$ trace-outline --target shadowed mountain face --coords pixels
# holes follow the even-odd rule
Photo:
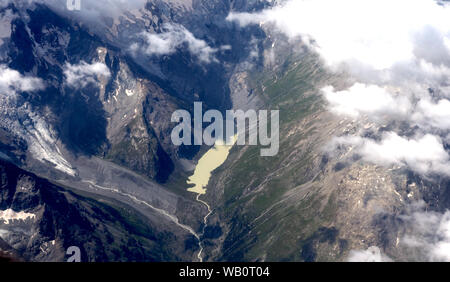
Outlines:
[[[54,6],[37,1],[29,4],[9,2],[0,6],[0,15],[5,28],[1,30],[0,64],[4,74],[13,77],[1,90],[0,143],[3,172],[1,211],[18,217],[17,221],[4,220],[1,226],[2,249],[20,259],[36,261],[61,261],[66,258],[65,251],[70,246],[79,246],[86,261],[122,261],[195,260],[199,247],[200,233],[206,208],[184,192],[184,181],[189,172],[179,159],[194,159],[201,146],[174,146],[169,137],[174,125],[169,118],[177,108],[193,111],[193,101],[202,101],[205,109],[212,108],[223,111],[232,107],[229,81],[236,65],[247,58],[252,50],[248,42],[265,35],[259,28],[239,29],[224,20],[231,9],[249,10],[263,8],[260,2],[193,1],[192,6],[184,7],[170,1],[150,2],[138,12],[124,13],[118,20],[114,15],[93,23]],[[140,33],[165,33],[168,24],[177,28],[181,41],[173,50],[161,56],[144,52],[145,42]],[[132,43],[143,44],[140,54],[132,51]],[[198,48],[208,57],[199,57],[192,48]],[[28,188],[22,192],[21,182]],[[157,183],[169,183],[166,188]],[[62,184],[72,192],[60,188]],[[41,177],[59,184],[54,185]]]
[[[165,227],[162,222],[152,222],[146,217],[124,205],[105,199],[99,201],[79,196],[59,187],[3,161],[0,161],[0,210],[9,212],[2,212],[0,219],[1,249],[13,259],[37,261],[65,261],[69,256],[65,253],[70,246],[80,247],[82,261],[164,261],[191,260],[189,253],[194,250],[186,249],[183,240],[191,240],[188,236],[184,237],[177,232]]]
[[[393,110],[389,104],[379,111],[382,118],[373,120],[369,115],[346,116],[341,113],[349,108],[331,108],[325,89],[334,89],[330,93],[345,95],[360,75],[368,75],[361,66],[361,74],[352,74],[351,70],[330,68],[315,41],[281,32],[283,25],[275,27],[258,12],[284,1],[246,0],[151,0],[139,7],[102,6],[103,1],[85,3],[84,11],[69,11],[55,1],[10,1],[0,4],[0,260],[39,261],[66,261],[69,246],[80,247],[82,261],[244,261],[342,261],[354,259],[395,260],[443,260],[432,256],[441,243],[450,242],[450,236],[444,232],[449,215],[449,178],[441,173],[424,174],[416,168],[435,168],[427,156],[412,165],[403,159],[387,165],[373,161],[387,157],[380,153],[368,160],[362,145],[381,146],[386,134],[393,132],[408,140],[415,137],[421,124],[408,123],[407,118],[383,120],[384,115],[400,116],[401,108]],[[265,158],[260,155],[261,146],[233,146],[225,162],[213,172],[206,189],[207,193],[197,200],[186,182],[198,161],[209,148],[205,146],[175,146],[171,140],[173,112],[181,108],[192,113],[194,102],[203,102],[203,109],[280,110],[280,149],[277,155]],[[439,135],[438,142],[446,156],[449,149],[448,132],[433,129],[428,133]],[[433,107],[443,95],[435,84],[426,89]],[[238,23],[226,18],[244,11]],[[400,92],[401,85],[394,84],[385,89]],[[362,103],[362,113],[373,106]],[[355,107],[353,98],[345,101]],[[437,78],[438,82],[445,81],[445,75]]]
[[[60,143],[59,147],[74,155],[101,156],[160,182],[165,182],[174,170],[174,163],[180,157],[191,157],[200,149],[196,147],[181,149],[172,145],[169,139],[171,127],[170,116],[175,109],[192,110],[193,101],[203,101],[205,107],[223,110],[231,108],[230,91],[228,83],[234,65],[247,57],[250,51],[246,46],[252,37],[260,37],[264,34],[255,27],[242,31],[224,21],[231,8],[231,3],[218,1],[209,3],[197,3],[198,7],[179,10],[164,2],[149,4],[136,15],[128,13],[110,25],[92,25],[84,26],[70,16],[58,13],[41,4],[21,7],[10,4],[2,9],[3,14],[12,14],[10,35],[3,44],[6,54],[0,58],[1,63],[23,75],[33,75],[45,82],[45,87],[36,91],[19,93],[13,106],[23,108],[24,115],[30,115],[30,110],[49,127],[51,138]],[[211,46],[204,47],[211,61],[201,62],[189,49],[190,43],[184,43],[164,57],[144,53],[138,54],[131,51],[132,42],[139,42],[139,32],[164,32],[164,27],[167,23],[179,25],[183,24],[200,38],[194,42]],[[92,74],[76,67],[84,63],[88,64],[101,63],[107,67],[107,75],[93,79]],[[68,83],[69,65],[82,82]],[[205,6],[212,10],[195,9]],[[28,139],[20,135],[15,138]],[[10,157],[18,156],[15,151]],[[61,154],[55,151],[47,154]]]
[[[110,112],[105,111],[105,101],[120,85],[121,81],[114,81],[120,71],[120,60],[125,60],[122,56],[107,53],[109,66],[116,71],[111,74],[111,82],[105,78],[103,88],[108,85],[108,93],[103,89],[99,92],[99,87],[94,83],[89,82],[81,87],[77,85],[68,85],[65,80],[64,68],[69,64],[75,65],[82,61],[87,62],[98,61],[98,47],[107,45],[96,36],[91,35],[85,30],[56,14],[44,6],[38,6],[26,12],[29,18],[26,23],[22,18],[15,19],[11,24],[10,52],[7,58],[8,66],[22,73],[29,73],[31,70],[46,83],[46,89],[35,93],[25,95],[23,103],[28,105],[50,125],[55,132],[55,136],[70,153],[77,155],[106,155],[114,150],[115,142],[124,142],[124,139],[111,141],[116,136],[108,136],[108,120],[114,113],[114,107],[110,107]],[[130,160],[114,159],[116,161],[153,178],[163,181],[167,178],[167,172],[170,172],[171,163],[170,159],[161,147],[156,137],[152,134],[153,130],[149,124],[146,130],[151,140],[140,152],[144,158],[138,166]],[[138,104],[141,101],[134,101],[135,105],[143,106]],[[126,72],[124,79],[128,79]],[[107,60],[105,55],[102,60]],[[130,111],[136,108],[126,109]]]

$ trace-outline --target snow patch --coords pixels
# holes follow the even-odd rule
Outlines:
[[[17,212],[16,212],[11,209],[6,209],[8,210],[0,211],[0,220],[2,220],[6,222],[6,224],[10,224],[11,223],[15,220],[22,220],[24,221],[28,219],[35,219],[36,217],[36,215],[31,213],[27,213],[23,211]]]
[[[70,164],[61,154],[59,149],[56,144],[55,140],[52,135],[47,125],[43,121],[39,119],[35,119],[34,127],[28,130],[29,135],[29,139],[30,151],[34,158],[42,162],[47,161],[55,165],[55,168],[63,172],[72,176],[75,176],[75,172]]]
[[[134,91],[132,90],[126,89],[125,92],[127,96],[133,96],[134,95]]]

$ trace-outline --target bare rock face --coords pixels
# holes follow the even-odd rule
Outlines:
[[[409,128],[394,122],[379,126],[363,118],[356,120],[335,115],[329,111],[319,90],[328,84],[343,90],[353,81],[347,74],[333,72],[300,40],[288,39],[261,24],[244,28],[225,20],[230,11],[254,12],[280,1],[246,0],[154,0],[139,9],[131,9],[119,15],[100,13],[98,18],[88,21],[51,6],[40,4],[10,4],[0,6],[0,71],[9,71],[36,84],[31,88],[16,86],[6,89],[9,95],[0,95],[0,256],[9,259],[39,261],[65,261],[67,248],[74,246],[81,248],[83,261],[195,261],[200,248],[206,261],[344,261],[367,255],[370,259],[397,260],[427,260],[431,256],[424,250],[432,249],[436,234],[417,225],[426,212],[433,222],[445,222],[450,201],[448,176],[425,177],[403,167],[378,165],[365,161],[351,146],[332,145],[332,137],[356,133],[376,139],[391,127],[407,135]],[[213,208],[205,226],[204,219],[209,210],[186,191],[186,180],[196,161],[207,148],[199,146],[174,146],[170,139],[172,128],[171,115],[177,108],[192,112],[195,101],[202,101],[205,109],[280,110],[280,152],[272,158],[260,157],[260,146],[237,146],[232,149],[226,162],[214,171],[204,199]],[[176,36],[189,36],[202,50],[194,52],[185,37],[167,52],[148,51],[146,36],[173,31]],[[418,243],[422,244],[419,250],[411,246]]]
[[[94,200],[82,197],[61,188],[1,160],[0,165],[0,233],[2,238],[0,245],[3,254],[18,260],[45,261],[64,261],[69,257],[65,253],[70,246],[77,246],[81,251],[82,261],[157,261],[190,260],[196,248],[185,250],[184,240],[192,240],[188,235],[172,227],[164,227],[164,219],[153,222],[139,213],[128,210],[126,206],[114,204],[107,201],[112,207]]]
[[[142,9],[128,11],[119,17],[98,18],[96,24],[88,23],[56,7],[39,3],[10,3],[0,6],[1,27],[0,34],[0,63],[2,68],[16,75],[36,82],[35,88],[13,89],[14,95],[0,95],[0,157],[3,167],[0,211],[4,219],[0,225],[3,251],[25,260],[64,261],[66,248],[70,246],[79,246],[86,261],[138,260],[194,260],[198,251],[205,207],[189,197],[176,185],[184,182],[185,172],[181,162],[194,157],[201,148],[174,147],[170,139],[170,133],[174,125],[169,118],[176,109],[192,110],[193,101],[203,100],[206,108],[224,110],[231,107],[229,79],[235,67],[250,51],[246,46],[249,33],[238,32],[224,20],[231,9],[247,10],[264,6],[258,1],[151,1]],[[163,32],[165,24],[182,26],[210,47],[215,57],[208,63],[199,62],[199,58],[181,46],[171,54],[160,57],[142,54],[137,55],[130,51],[130,44],[137,41],[140,32]],[[256,27],[248,32],[263,36]],[[73,193],[88,194],[88,199]],[[60,186],[69,187],[71,192],[63,190]],[[59,183],[54,185],[40,177]],[[170,181],[168,187],[158,185]]]
[[[229,3],[225,1],[154,1],[139,9],[128,11],[119,16],[101,17],[93,24],[84,25],[82,20],[55,7],[38,4],[10,4],[1,8],[2,18],[10,27],[3,40],[0,62],[22,74],[42,79],[46,83],[43,87],[1,105],[5,108],[0,119],[5,134],[1,138],[5,153],[17,163],[39,173],[50,174],[53,165],[62,173],[76,175],[77,168],[66,162],[69,157],[82,155],[102,157],[161,183],[165,182],[176,169],[179,158],[192,158],[200,148],[181,148],[173,146],[170,140],[170,132],[174,125],[170,120],[171,114],[177,109],[192,110],[193,101],[202,100],[207,108],[223,110],[231,107],[229,78],[234,71],[234,65],[242,61],[251,50],[245,46],[250,39],[247,34],[235,30],[224,20],[230,9],[245,10],[265,7],[258,1]],[[171,54],[162,57],[136,53],[131,50],[132,43],[138,43],[141,32],[164,32],[166,24],[181,26],[206,44],[211,55],[210,61],[202,63],[199,58],[181,46]],[[91,65],[99,62],[106,66],[107,75],[94,75],[75,85],[68,83],[67,68]],[[250,34],[263,35],[256,29],[249,29]],[[50,167],[41,167],[41,163],[51,163]],[[53,157],[42,157],[44,153]]]
[[[412,249],[407,238],[417,238],[417,219],[427,215],[421,211],[410,211],[417,202],[424,201],[421,209],[434,210],[433,217],[441,218],[448,205],[444,203],[447,179],[435,175],[432,179],[418,175],[404,167],[394,166],[381,166],[365,161],[354,151],[352,145],[334,147],[331,137],[362,131],[365,135],[378,136],[386,129],[400,126],[394,123],[380,127],[364,119],[356,120],[335,115],[328,111],[319,90],[325,85],[333,85],[338,88],[348,85],[348,78],[343,74],[329,72],[314,55],[304,49],[291,47],[291,52],[274,50],[278,58],[267,57],[262,66],[250,61],[250,70],[237,72],[233,81],[236,107],[253,103],[253,96],[259,97],[260,109],[280,109],[280,151],[277,156],[270,158],[259,157],[259,147],[247,146],[233,148],[228,159],[212,178],[208,188],[208,201],[216,205],[216,211],[210,218],[210,228],[222,230],[208,237],[209,247],[206,251],[212,260],[265,261],[308,261],[383,260],[429,260],[424,254]],[[287,49],[283,39],[272,36],[263,43],[265,54],[274,48]]]
[[[107,43],[81,29],[43,6],[38,6],[28,12],[29,19],[25,21],[18,17],[11,23],[12,29],[7,60],[11,60],[10,66],[24,72],[32,71],[46,80],[46,87],[42,91],[22,100],[11,102],[9,106],[19,108],[21,115],[29,121],[10,129],[8,134],[15,134],[19,138],[28,139],[28,143],[59,142],[63,143],[55,147],[48,144],[32,145],[52,155],[58,155],[60,160],[46,160],[66,167],[64,172],[74,169],[68,163],[64,164],[65,157],[59,152],[66,149],[69,153],[75,154],[103,156],[153,179],[164,182],[173,169],[173,164],[171,158],[160,144],[152,126],[144,117],[144,101],[153,95],[168,95],[156,85],[134,74],[126,62],[126,57],[105,47]],[[89,82],[81,87],[67,84],[65,71],[68,64],[75,65],[81,62],[88,64],[101,63],[107,66],[110,75],[97,77],[99,85],[97,86]],[[28,158],[35,158],[28,148],[6,139],[3,143],[20,146],[23,151],[27,150]],[[42,56],[27,54],[25,50],[29,50]],[[5,125],[13,117],[5,116]],[[156,113],[161,105],[153,105]],[[46,135],[48,140],[36,135]],[[14,5],[7,10],[15,11]],[[17,152],[12,152],[11,155],[18,156]],[[172,108],[178,107],[174,102]],[[166,121],[166,127],[171,125]]]

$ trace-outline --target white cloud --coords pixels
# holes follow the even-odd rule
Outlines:
[[[420,77],[423,77],[427,80],[422,80],[430,84],[434,83],[438,85],[448,84],[450,76],[450,68],[443,64],[434,64],[426,61],[421,58],[418,63],[418,70],[415,76],[416,80],[420,80]],[[442,57],[443,62],[445,59],[445,57]]]
[[[331,110],[339,114],[349,115],[355,117],[365,113],[371,116],[390,114],[388,115],[404,115],[411,109],[411,105],[408,99],[402,96],[395,96],[388,92],[387,88],[374,85],[367,85],[359,83],[356,83],[347,90],[335,91],[332,86],[328,86],[322,89],[323,92],[330,105]]]
[[[17,92],[22,92],[39,90],[44,89],[44,84],[42,80],[38,78],[28,76],[24,76],[17,71],[9,68],[4,65],[0,65],[0,94],[7,95],[15,94]]]
[[[450,28],[450,9],[445,5],[441,6],[432,0],[344,0],[340,1],[330,0],[290,0],[285,4],[256,14],[242,13],[233,13],[228,16],[228,20],[237,22],[241,25],[247,25],[253,23],[269,22],[275,24],[278,28],[291,37],[301,36],[305,39],[312,39],[317,43],[310,45],[321,54],[330,65],[346,62],[358,61],[379,70],[392,67],[396,62],[409,61],[429,47],[436,47],[439,43],[439,51],[449,57],[444,38],[448,39]],[[440,43],[429,38],[441,38]],[[429,52],[423,53],[428,56]],[[422,48],[417,48],[417,44]]]
[[[409,206],[408,214],[400,217],[402,218],[410,228],[406,235],[400,240],[401,244],[409,249],[414,249],[418,250],[419,260],[430,261],[441,261],[450,262],[450,210],[443,213],[425,210],[425,203],[422,201]]]
[[[272,8],[256,13],[231,13],[228,17],[229,21],[238,22],[241,26],[257,24],[280,31],[293,39],[299,37],[313,50],[320,54],[326,63],[334,71],[345,71],[354,83],[350,88],[339,91],[330,86],[323,88],[322,92],[329,105],[329,109],[336,114],[349,116],[355,119],[364,118],[378,125],[390,125],[392,133],[382,135],[380,142],[358,136],[344,136],[333,141],[333,146],[338,141],[357,148],[364,160],[389,165],[405,165],[420,173],[443,173],[450,176],[448,157],[439,135],[446,141],[450,124],[450,5],[432,0],[289,0]],[[410,139],[402,137],[405,129],[419,137]],[[356,132],[365,132],[357,128]],[[404,127],[409,122],[409,128]]]
[[[148,0],[107,0],[87,1],[81,0],[82,2],[81,8],[84,15],[94,17],[97,15],[115,17],[117,17],[122,14],[126,11],[134,10],[144,8]],[[68,0],[60,0],[65,4]],[[59,2],[57,1],[53,0],[55,2]]]
[[[2,0],[1,6],[5,6],[12,2],[16,5],[21,6],[21,5],[26,6],[34,3],[38,3],[47,5],[60,13],[64,13],[66,16],[71,17],[78,18],[86,22],[95,23],[99,23],[107,17],[117,18],[125,12],[128,11],[144,8],[148,0],[99,0],[93,1],[81,0],[81,12],[68,11],[67,6],[67,0],[22,0],[18,1],[6,0]]]
[[[390,258],[383,254],[379,248],[375,246],[371,246],[373,247],[370,247],[366,250],[351,250],[347,259],[348,262],[388,262],[392,261]]]
[[[58,149],[55,134],[45,120],[33,111],[33,107],[27,102],[23,104],[17,104],[16,93],[21,92],[43,90],[45,86],[42,80],[38,78],[29,76],[25,76],[16,71],[11,69],[4,65],[0,65],[0,126],[6,129],[10,132],[26,140],[28,147],[28,152],[36,159],[43,162],[47,161],[54,164],[55,168],[71,175],[75,174],[69,163],[66,161]]]
[[[383,120],[399,120],[408,121],[413,125],[417,125],[424,131],[437,129],[442,131],[446,131],[450,129],[450,101],[445,98],[441,98],[435,102],[432,99],[427,90],[420,89],[415,93],[410,89],[394,87],[372,85],[368,85],[360,83],[356,83],[346,90],[337,91],[331,86],[324,87],[322,91],[329,105],[329,109],[336,114],[345,115],[352,117],[357,117],[365,115],[374,121]],[[396,92],[394,95],[390,92]]]
[[[64,74],[66,78],[66,83],[71,86],[77,86],[75,87],[85,86],[89,83],[95,83],[97,78],[100,76],[107,78],[109,78],[111,74],[108,68],[105,64],[98,62],[93,63],[89,64],[83,61],[78,64],[74,65],[66,63],[64,67]]]
[[[428,125],[437,128],[446,130],[450,129],[450,101],[446,99],[442,99],[435,103],[429,100],[422,99],[424,100],[419,101],[417,106],[417,110],[413,115],[412,119],[421,124]]]
[[[399,166],[407,166],[416,172],[424,174],[439,173],[450,176],[450,158],[448,154],[445,150],[442,142],[440,138],[431,134],[427,134],[421,137],[409,138],[402,137],[393,132],[389,132],[382,135],[381,141],[376,141],[369,138],[364,138],[357,136],[347,136],[334,138],[332,142],[332,146],[328,149],[332,150],[340,145],[345,145],[354,147],[354,152],[360,154],[364,161],[386,166],[398,165]]]
[[[390,132],[383,135],[381,142],[377,142],[367,139],[360,151],[366,160],[381,164],[387,164],[406,165],[410,167],[414,170],[421,173],[440,172],[450,176],[450,167],[449,156],[445,150],[439,137],[428,134],[422,137],[415,139],[409,139],[399,136],[395,132]]]
[[[253,24],[261,23],[269,19],[268,15],[271,11],[267,10],[261,13],[233,13],[233,12],[228,15],[226,19],[229,21],[236,22],[242,27]]]
[[[299,37],[323,58],[327,65],[334,70],[344,70],[355,83],[347,89],[337,90],[330,86],[324,87],[322,91],[331,111],[339,115],[345,115],[355,118],[365,118],[379,125],[391,125],[391,132],[378,136],[380,141],[359,136],[344,136],[333,140],[332,145],[339,143],[355,147],[355,152],[359,153],[365,161],[387,166],[396,165],[406,166],[421,174],[439,173],[450,176],[450,167],[449,156],[442,141],[448,134],[450,127],[450,5],[445,4],[439,5],[433,0],[295,0],[289,0],[278,6],[256,13],[231,13],[227,20],[237,22],[242,26],[256,24],[281,31],[292,39]],[[409,134],[413,133],[415,137],[404,138],[405,123],[409,123]]]
[[[201,62],[209,63],[212,61],[217,61],[214,55],[218,50],[218,49],[210,47],[204,40],[197,39],[194,35],[183,26],[176,24],[165,24],[163,27],[163,32],[155,34],[154,33],[144,32],[140,33],[140,37],[144,40],[144,44],[134,43],[130,48],[133,53],[141,52],[147,55],[169,55],[175,53],[177,49],[181,47],[185,44],[192,55],[197,56]]]

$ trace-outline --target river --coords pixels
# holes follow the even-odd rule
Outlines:
[[[224,141],[220,140],[216,141],[215,145],[202,156],[199,160],[192,176],[188,178],[187,184],[194,184],[194,187],[188,188],[189,192],[197,193],[196,200],[206,206],[208,210],[208,212],[203,219],[204,223],[202,233],[200,236],[204,234],[207,223],[208,218],[212,212],[211,208],[207,202],[200,199],[200,196],[206,194],[207,191],[206,188],[213,171],[224,163],[228,157],[230,151],[238,137],[234,136],[229,144],[225,144]],[[201,263],[203,260],[202,256],[203,248],[202,243],[200,238],[200,249],[197,257]]]

